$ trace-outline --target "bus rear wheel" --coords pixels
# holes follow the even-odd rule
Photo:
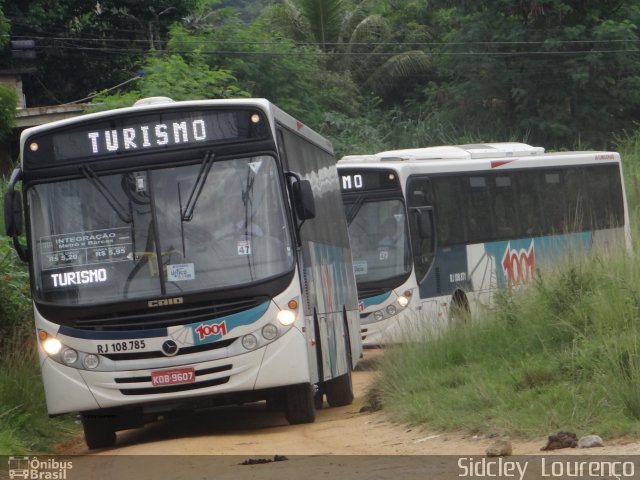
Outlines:
[[[461,290],[457,290],[452,297],[449,314],[449,322],[451,327],[454,327],[464,325],[468,323],[470,318],[470,307],[469,302],[465,294]]]
[[[285,392],[285,417],[290,424],[294,424],[311,423],[315,421],[316,412],[315,405],[315,392],[313,386],[309,383],[287,386]]]
[[[349,367],[349,372],[343,375],[326,382],[325,386],[325,390],[327,401],[330,407],[335,407],[349,405],[353,402],[354,396],[352,384],[352,375]]]
[[[85,441],[89,449],[95,449],[111,447],[115,445],[116,439],[116,432],[114,422],[114,417],[110,415],[88,414],[82,414],[81,418],[84,431]]]

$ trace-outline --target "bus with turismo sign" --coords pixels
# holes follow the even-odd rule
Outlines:
[[[116,431],[139,427],[173,410],[266,400],[292,424],[312,422],[325,396],[330,407],[353,402],[351,371],[362,354],[357,297],[346,223],[340,191],[331,142],[264,99],[178,101],[156,96],[128,108],[89,114],[28,129],[21,134],[21,164],[12,174],[5,197],[5,227],[22,259],[29,262],[36,334],[49,415],[80,412],[88,448],[109,447],[117,441]]]
[[[422,333],[439,333],[449,328],[451,323],[477,311],[479,306],[490,304],[495,293],[501,288],[516,288],[533,281],[542,265],[560,260],[567,252],[595,248],[630,248],[630,232],[620,156],[615,152],[582,151],[553,153],[523,143],[494,143],[409,149],[343,157],[337,164],[351,241],[354,270],[358,287],[362,337],[365,347],[404,341]]]

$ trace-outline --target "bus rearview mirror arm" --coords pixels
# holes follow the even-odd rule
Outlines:
[[[23,232],[23,212],[20,192],[15,190],[15,185],[22,177],[22,172],[19,167],[14,169],[10,178],[6,192],[4,196],[4,209],[5,229],[6,235],[12,237],[14,247],[20,259],[26,262],[28,258],[26,246],[20,243],[19,237]]]

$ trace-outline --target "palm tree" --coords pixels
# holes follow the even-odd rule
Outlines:
[[[398,50],[397,46],[390,42],[391,34],[388,22],[380,15],[371,12],[376,0],[333,0],[283,0],[272,12],[272,21],[290,38],[302,44],[314,46],[327,55],[327,67],[335,71],[349,74],[361,89],[383,94],[387,87],[401,78],[424,72],[431,68],[430,56],[420,50]]]

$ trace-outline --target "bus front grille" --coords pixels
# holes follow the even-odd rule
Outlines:
[[[214,386],[225,384],[229,381],[230,377],[224,377],[222,378],[209,380],[201,382],[197,382],[185,384],[173,385],[161,387],[149,387],[125,389],[121,389],[119,390],[122,395],[147,395],[156,394],[171,393],[192,390]]]
[[[89,318],[77,318],[73,320],[70,326],[77,329],[84,330],[118,331],[125,330],[138,330],[160,328],[206,321],[244,311],[269,301],[268,297],[254,297],[250,298],[223,301],[211,301],[175,306],[149,311],[150,310],[105,313],[101,315],[93,315]]]

